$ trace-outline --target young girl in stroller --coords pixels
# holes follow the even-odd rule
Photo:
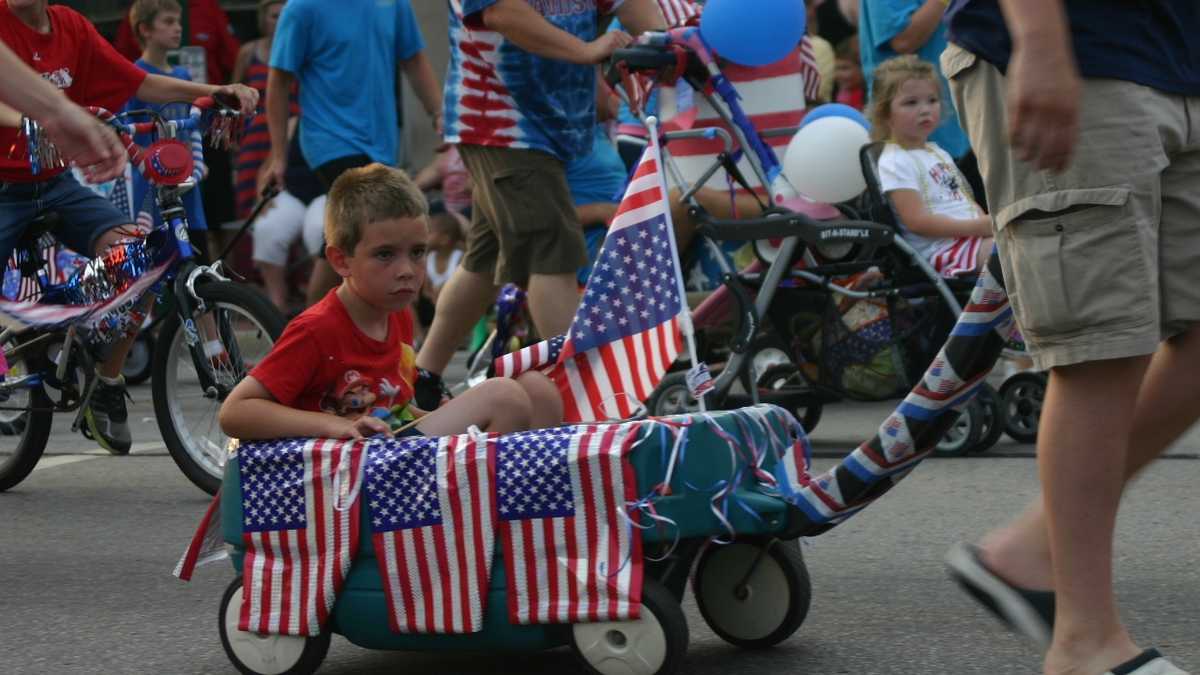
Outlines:
[[[878,171],[882,190],[892,204],[902,225],[902,234],[931,264],[945,278],[979,273],[992,247],[990,218],[976,201],[967,181],[947,152],[929,139],[940,123],[942,103],[939,83],[932,65],[912,55],[905,55],[886,60],[875,71],[874,98],[871,114],[873,138],[887,142],[878,160]]]

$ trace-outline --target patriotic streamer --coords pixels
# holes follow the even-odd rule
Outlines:
[[[1005,289],[998,256],[994,252],[947,341],[921,380],[881,425],[876,435],[862,444],[831,470],[815,478],[799,471],[780,486],[781,492],[804,514],[800,529],[803,536],[814,536],[830,529],[867,507],[893,487],[930,453],[989,372],[1014,330],[1015,325]]]

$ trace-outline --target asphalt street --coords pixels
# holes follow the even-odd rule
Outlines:
[[[0,496],[0,672],[62,674],[126,673],[187,674],[234,672],[221,647],[217,631],[218,601],[234,573],[227,561],[201,568],[191,583],[178,582],[170,573],[209,500],[185,479],[162,447],[152,416],[148,386],[133,388],[134,453],[112,458],[69,430],[66,417],[57,420],[47,456],[25,483]],[[957,459],[930,459],[875,505],[833,531],[806,542],[803,548],[815,590],[810,615],[796,635],[773,649],[749,653],[725,644],[708,629],[690,597],[684,603],[692,638],[683,673],[722,675],[743,673],[850,674],[999,674],[1040,672],[1038,653],[1001,629],[946,578],[940,559],[953,542],[974,538],[1018,508],[1036,492],[1037,479],[1032,447],[1005,441],[987,455]],[[1125,617],[1141,643],[1160,646],[1182,666],[1200,670],[1200,519],[1195,516],[1200,503],[1200,434],[1195,429],[1131,490],[1118,528],[1117,577]],[[415,673],[572,673],[580,670],[566,648],[533,654],[380,652],[361,649],[336,635],[322,674]],[[873,431],[891,406],[843,404],[829,407],[814,437],[818,469],[827,467]]]

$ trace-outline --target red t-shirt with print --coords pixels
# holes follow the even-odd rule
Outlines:
[[[88,19],[66,6],[54,5],[47,7],[51,28],[48,33],[39,33],[23,23],[12,12],[5,0],[0,0],[0,40],[17,54],[19,58],[64,92],[70,100],[85,106],[99,106],[116,112],[134,95],[146,77],[146,73],[121,56],[96,30]],[[37,176],[32,173],[27,156],[21,151],[10,157],[9,149],[18,141],[18,131],[12,128],[0,128],[0,182],[37,182],[47,180],[66,169],[43,169]]]
[[[291,321],[266,358],[251,371],[250,375],[262,383],[277,401],[288,407],[309,411],[321,411],[352,418],[371,413],[388,421],[411,401],[416,374],[415,353],[412,347],[413,327],[411,310],[390,314],[387,340],[379,341],[363,333],[353,321],[334,288],[319,302]]]

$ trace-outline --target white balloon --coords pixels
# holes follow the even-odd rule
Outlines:
[[[862,146],[870,142],[869,133],[858,123],[845,117],[825,117],[814,121],[800,129],[791,140],[786,151],[783,166],[784,174],[793,187],[806,196],[820,202],[833,203],[849,200],[861,193],[866,187],[859,160],[859,152]]]

